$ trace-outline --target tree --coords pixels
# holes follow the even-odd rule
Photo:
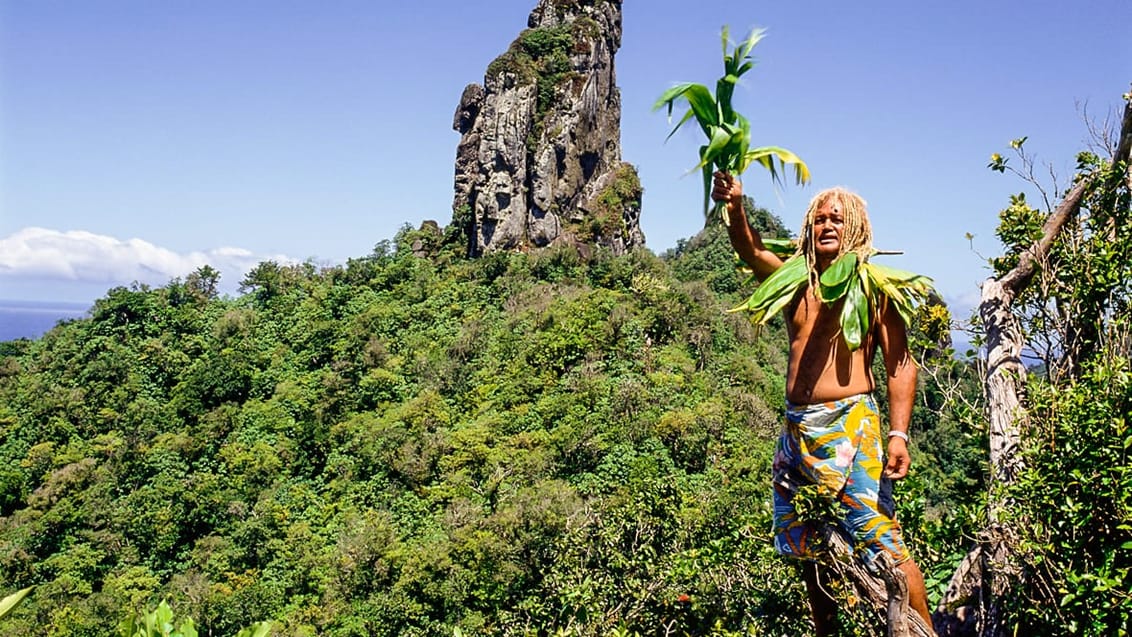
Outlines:
[[[220,272],[209,265],[204,265],[188,275],[185,284],[190,291],[202,301],[211,300],[217,298]]]
[[[1099,354],[1103,324],[1128,315],[1127,277],[1123,291],[1114,288],[1110,275],[1071,278],[1069,283],[1056,281],[1067,269],[1095,259],[1112,263],[1113,250],[1122,250],[1124,259],[1116,259],[1118,271],[1129,267],[1128,194],[1132,179],[1129,167],[1132,144],[1132,103],[1127,96],[1120,130],[1108,164],[1085,152],[1080,155],[1075,183],[1043,223],[1036,239],[1025,249],[1018,252],[1013,264],[984,282],[978,311],[985,334],[986,368],[984,386],[987,408],[991,482],[988,495],[986,528],[952,580],[938,615],[942,634],[999,637],[1009,634],[1003,611],[1010,590],[1017,587],[1022,571],[1019,563],[1020,521],[1007,513],[1015,504],[1011,490],[1025,468],[1022,438],[1034,429],[1026,400],[1027,372],[1022,355],[1028,341],[1016,304],[1039,274],[1044,280],[1036,303],[1041,312],[1052,312],[1062,338],[1057,341],[1057,365],[1047,369],[1068,379],[1079,375],[1088,359]],[[996,154],[990,167],[1002,170],[1006,161]],[[1080,217],[1084,207],[1090,211],[1087,220]],[[1025,138],[1013,142],[1019,150]]]

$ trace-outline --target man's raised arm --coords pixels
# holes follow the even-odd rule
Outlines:
[[[741,183],[731,175],[723,172],[715,172],[712,197],[716,201],[727,202],[728,232],[731,243],[737,254],[753,271],[759,280],[765,279],[782,265],[783,261],[776,255],[765,247],[760,234],[749,225],[743,206],[743,199]]]

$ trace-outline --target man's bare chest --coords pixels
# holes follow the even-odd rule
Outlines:
[[[787,314],[788,319],[788,331],[791,339],[827,338],[840,332],[840,316],[842,301],[838,301],[832,304],[827,304],[818,299],[811,288],[799,292],[799,294],[788,308]]]

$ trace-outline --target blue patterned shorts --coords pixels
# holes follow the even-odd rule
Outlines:
[[[779,554],[804,559],[816,559],[814,544],[818,537],[811,525],[798,518],[792,500],[798,486],[816,484],[820,493],[836,503],[839,527],[853,539],[856,549],[868,565],[881,553],[888,553],[897,564],[910,557],[894,515],[891,480],[882,476],[884,463],[879,414],[872,394],[861,394],[837,401],[811,405],[787,404],[785,427],[778,440],[774,464],[774,545]]]

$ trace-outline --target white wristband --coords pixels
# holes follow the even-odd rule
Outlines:
[[[902,439],[906,442],[910,441],[908,434],[902,431],[891,430],[887,433],[889,438],[893,437],[897,437]]]

